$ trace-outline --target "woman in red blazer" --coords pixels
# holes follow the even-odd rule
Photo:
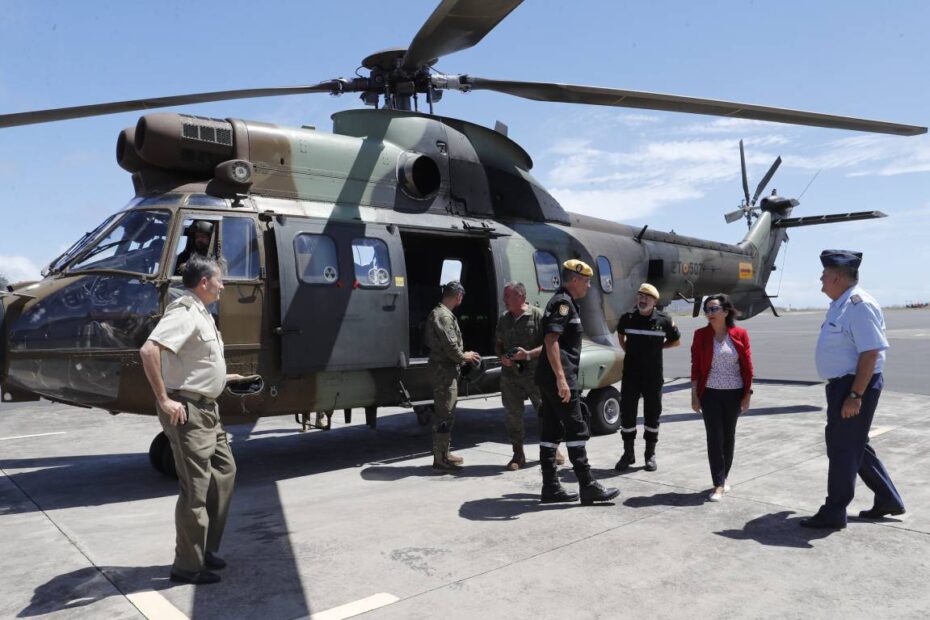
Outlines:
[[[733,460],[736,424],[739,414],[749,409],[753,372],[749,337],[747,331],[733,324],[737,311],[726,294],[716,294],[708,297],[703,306],[708,325],[695,331],[692,346],[692,407],[695,412],[702,413],[707,436],[708,457],[714,489],[708,500],[719,502],[730,487],[726,482]]]

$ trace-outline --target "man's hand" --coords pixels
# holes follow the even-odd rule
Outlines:
[[[500,358],[502,366],[510,368],[514,365],[513,361],[509,356],[505,355]]]
[[[845,419],[857,416],[859,414],[861,406],[861,399],[856,399],[846,398],[844,401],[841,412],[841,417]]]
[[[700,401],[695,391],[692,391],[691,398],[691,406],[693,411],[697,413],[702,413]]]
[[[186,405],[166,397],[163,401],[159,401],[158,406],[169,416],[169,420],[172,426],[184,425],[187,420]]]
[[[476,352],[472,351],[468,351],[464,353],[464,361],[470,363],[476,363],[481,360],[481,356]]]
[[[522,361],[529,360],[530,356],[528,351],[521,347],[517,347],[517,350],[513,357],[514,360],[518,361]]]
[[[564,377],[557,379],[557,386],[558,394],[562,403],[567,403],[570,401],[571,395],[571,391],[568,385],[567,381]]]

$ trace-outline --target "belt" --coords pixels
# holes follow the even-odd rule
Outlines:
[[[847,378],[848,377],[852,377],[856,376],[852,374],[848,374],[842,376],[831,378],[827,380],[827,384],[832,384],[839,381]]]
[[[184,401],[199,407],[211,407],[217,403],[215,399],[207,397],[198,393],[185,390],[168,390],[167,395],[174,399]]]

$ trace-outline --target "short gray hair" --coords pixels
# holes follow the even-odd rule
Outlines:
[[[504,290],[510,289],[519,295],[525,298],[527,293],[525,285],[521,282],[515,281],[510,281],[505,284]]]
[[[222,268],[220,263],[212,257],[207,257],[194,253],[190,257],[185,264],[182,273],[182,281],[186,289],[192,289],[196,287],[203,278],[211,278],[213,275],[222,273]]]
[[[845,279],[852,284],[858,284],[858,268],[845,265],[834,265],[826,268],[831,270],[838,275],[845,278]]]

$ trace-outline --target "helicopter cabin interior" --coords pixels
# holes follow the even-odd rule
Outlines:
[[[410,357],[412,363],[424,362],[429,354],[424,338],[423,331],[429,314],[439,301],[441,284],[458,279],[466,290],[462,305],[456,311],[466,350],[474,350],[483,355],[494,355],[494,331],[497,312],[495,278],[490,248],[487,240],[472,238],[410,232],[402,232],[401,236],[407,269],[409,304]]]

